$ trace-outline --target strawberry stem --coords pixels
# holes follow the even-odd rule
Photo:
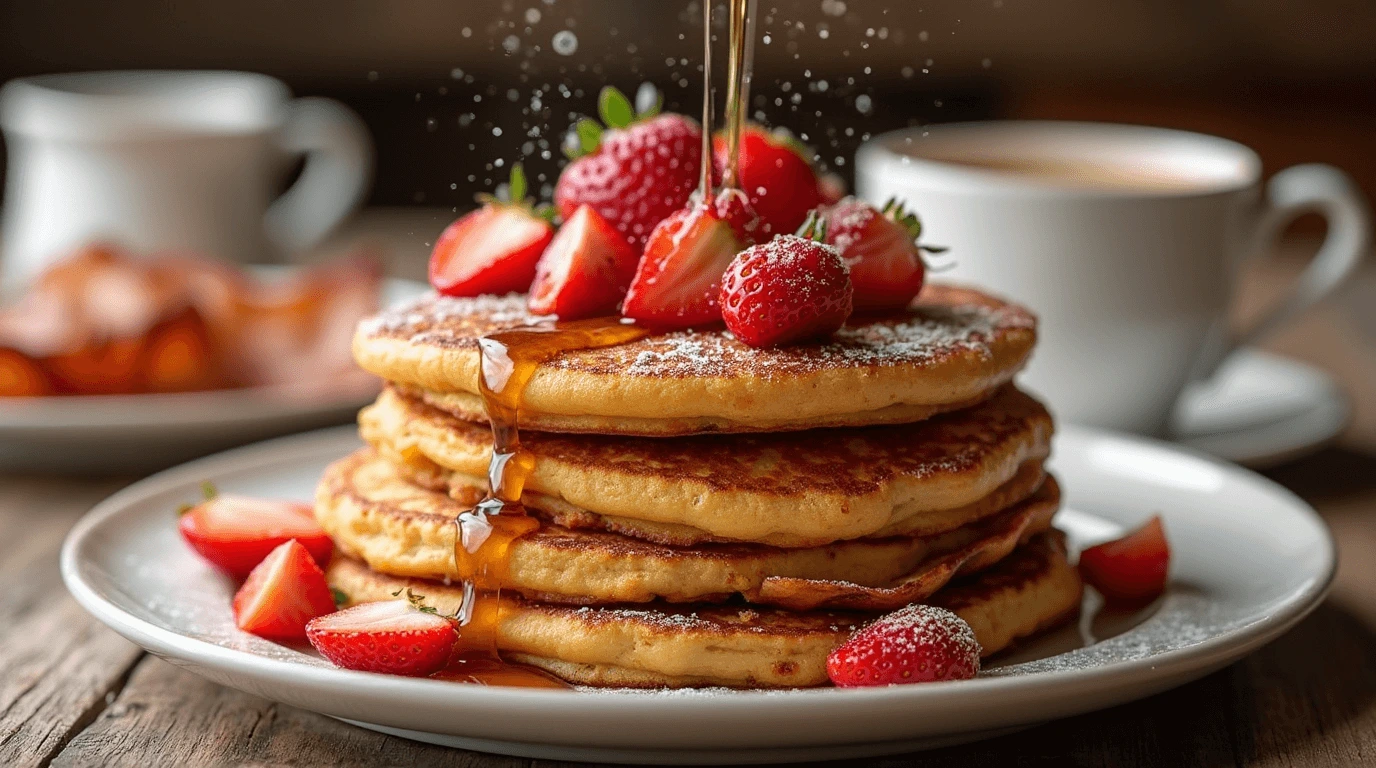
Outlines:
[[[818,209],[813,209],[797,232],[797,236],[817,242],[825,242],[828,225],[827,219],[819,213]]]

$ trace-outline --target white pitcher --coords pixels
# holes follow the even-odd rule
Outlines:
[[[3,223],[3,266],[0,288],[12,294],[49,264],[87,242],[100,241],[126,246],[135,256],[173,248],[239,262],[262,262],[316,245],[361,202],[370,181],[373,158],[370,137],[360,119],[343,104],[324,98],[292,99],[286,84],[268,76],[237,72],[124,71],[49,75],[13,80],[0,90],[0,122],[9,148]],[[301,177],[278,198],[284,176],[303,153],[307,157]]]

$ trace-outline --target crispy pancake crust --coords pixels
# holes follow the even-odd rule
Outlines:
[[[856,318],[826,341],[782,348],[753,349],[721,330],[683,331],[656,335],[615,347],[564,353],[540,365],[524,392],[521,425],[535,430],[664,436],[717,432],[751,432],[910,422],[977,401],[1010,380],[1025,363],[1036,340],[1035,317],[1027,310],[970,289],[930,284],[910,310],[888,317]],[[485,419],[477,388],[479,361],[477,338],[486,333],[552,319],[527,315],[523,295],[462,299],[430,297],[362,322],[354,338],[354,357],[363,368],[394,382],[427,391],[431,403],[468,419]]]
[[[986,568],[1008,555],[1016,544],[1048,528],[1059,505],[1059,488],[1050,480],[1033,497],[980,523],[934,536],[856,540],[807,549],[785,549],[753,544],[705,544],[692,547],[670,547],[601,531],[574,531],[548,522],[511,545],[500,585],[536,600],[580,604],[638,603],[659,599],[669,602],[717,602],[739,593],[751,602],[810,608],[838,606],[872,610],[890,609],[926,598],[956,575]],[[454,563],[455,518],[469,507],[400,478],[391,464],[365,449],[328,467],[317,492],[316,517],[341,551],[384,574],[434,579],[459,578]],[[495,588],[497,584],[478,583],[479,588]]]
[[[1051,417],[1041,404],[1009,385],[981,405],[916,424],[745,436],[704,436],[674,440],[527,433],[521,445],[536,461],[524,488],[595,514],[695,528],[717,538],[789,546],[809,546],[873,535],[903,521],[970,506],[1015,478],[1026,462],[1038,462],[1048,454],[1053,427]],[[485,475],[491,443],[490,431],[388,390],[360,414],[360,434],[385,457],[399,464],[424,467],[427,461],[463,476],[469,485]]]
[[[650,605],[643,608],[582,608],[538,603],[504,595],[496,642],[508,659],[538,666],[569,681],[584,685],[645,688],[715,686],[754,688],[818,686],[827,684],[826,655],[869,618],[868,614],[818,611],[800,613],[771,608]],[[1067,560],[1062,539],[1054,530],[1035,537],[999,565],[937,595],[930,602],[951,608],[972,626],[986,656],[1076,613],[1082,588],[1077,572]],[[381,575],[354,560],[338,556],[326,570],[329,582],[355,602],[392,599],[393,593],[408,586],[441,612],[454,613],[462,603],[461,586]]]

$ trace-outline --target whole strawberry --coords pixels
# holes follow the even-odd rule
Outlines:
[[[808,213],[824,203],[823,193],[817,176],[809,160],[811,152],[785,133],[771,132],[758,125],[748,124],[742,127],[736,184],[744,191],[761,220],[761,235],[766,239],[775,234],[795,232],[807,218]],[[714,136],[713,150],[715,170],[718,180],[725,174],[729,158],[728,142],[723,134]]]
[[[573,161],[560,174],[555,190],[555,206],[562,217],[569,220],[580,206],[587,204],[624,235],[638,253],[656,225],[671,214],[684,207],[697,184],[702,152],[701,128],[689,118],[675,114],[658,114],[658,104],[636,115],[625,96],[609,86],[601,92],[598,109],[607,129],[590,119],[581,120],[575,127],[576,148],[565,151]]]
[[[916,242],[921,232],[921,225],[916,215],[906,210],[902,202],[891,198],[881,210],[857,198],[845,198],[826,210],[828,242],[836,247],[850,269],[855,291],[855,312],[879,312],[903,309],[919,294],[925,279],[925,267],[921,252],[941,253],[946,249],[920,245]]]
[[[835,685],[843,687],[872,686],[967,679],[975,677],[980,668],[981,648],[971,627],[957,615],[945,609],[929,605],[915,604],[886,615],[861,629],[828,656],[827,665],[828,675]]]
[[[803,235],[783,235],[740,252],[729,265],[722,280],[720,300],[722,316],[728,328],[739,340],[753,347],[769,347],[829,335],[841,327],[852,312],[852,285],[848,271],[835,248],[820,241],[822,227],[814,215],[804,226]]]

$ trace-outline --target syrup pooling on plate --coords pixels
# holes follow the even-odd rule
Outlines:
[[[489,491],[487,497],[456,519],[455,569],[465,583],[464,608],[459,618],[461,626],[457,654],[497,657],[495,642],[501,609],[500,592],[513,542],[540,527],[538,521],[527,515],[519,499],[534,464],[533,457],[520,448],[519,423],[522,394],[541,363],[565,352],[614,346],[645,337],[649,332],[622,318],[600,318],[572,322],[525,326],[490,333],[479,339],[480,359],[479,391],[484,401],[494,440],[488,475]]]

